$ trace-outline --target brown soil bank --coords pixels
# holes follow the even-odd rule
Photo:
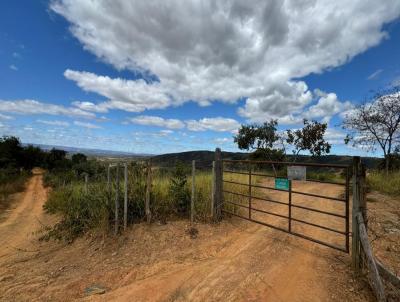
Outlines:
[[[15,209],[0,226],[0,301],[66,301],[77,300],[100,301],[374,301],[367,284],[352,278],[349,255],[275,230],[239,219],[228,219],[217,225],[197,225],[199,232],[197,239],[191,239],[186,231],[188,226],[186,221],[171,222],[166,225],[135,225],[118,238],[108,237],[104,239],[87,236],[69,245],[55,242],[39,242],[35,233],[43,223],[49,223],[51,219],[42,213],[42,205],[47,195],[42,185],[42,176],[38,173],[30,181],[28,188]],[[333,185],[300,184],[303,191],[323,190],[327,194],[340,195],[339,189]],[[327,233],[296,226],[299,231],[332,241],[338,240]],[[104,294],[87,296],[84,289],[94,285],[106,290]],[[321,219],[320,224],[326,217],[316,218],[307,213],[297,212],[298,217],[306,219]],[[318,201],[326,209],[335,209],[335,204]],[[273,205],[258,204],[265,209],[281,211]],[[269,222],[279,225],[283,223],[276,218],[266,217]],[[267,193],[274,198],[279,198],[279,193]],[[300,196],[293,202],[306,203]]]

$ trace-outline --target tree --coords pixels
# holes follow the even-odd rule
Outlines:
[[[298,156],[301,151],[309,151],[312,156],[320,156],[323,154],[327,154],[330,152],[331,146],[328,142],[325,141],[324,137],[327,127],[327,123],[320,123],[316,121],[309,121],[306,119],[303,120],[304,126],[302,129],[294,130],[287,130],[287,143],[293,146],[294,161],[296,161]]]
[[[43,166],[44,162],[45,155],[46,155],[44,151],[41,150],[41,148],[33,146],[34,145],[29,145],[25,147],[24,147],[21,153],[22,155],[22,166],[26,169],[31,169],[34,167],[38,167]]]
[[[50,170],[56,169],[63,170],[68,169],[70,165],[70,161],[66,158],[66,151],[53,148],[53,150],[52,148],[48,154],[47,153],[46,160],[47,168]]]
[[[17,137],[11,136],[4,136],[0,138],[0,166],[1,168],[8,167],[20,167],[21,165],[21,153],[23,149],[21,145],[20,141]]]
[[[400,89],[398,87],[380,92],[374,96],[372,100],[357,107],[346,116],[343,122],[343,128],[351,132],[346,136],[345,143],[353,142],[353,146],[363,146],[372,151],[379,147],[382,151],[384,156],[386,173],[388,174],[393,150],[400,142]]]
[[[71,158],[73,166],[74,165],[83,163],[87,161],[87,159],[86,155],[85,155],[81,153],[75,153],[77,154],[73,154]]]
[[[283,149],[276,146],[279,144],[281,138],[277,132],[278,121],[273,119],[268,122],[261,124],[242,125],[237,134],[234,138],[234,142],[238,144],[239,149],[248,151],[252,150],[257,156],[261,155],[271,161],[282,160],[282,154],[284,155]],[[275,167],[276,166],[272,165],[275,175],[276,173]]]

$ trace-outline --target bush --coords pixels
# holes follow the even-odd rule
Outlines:
[[[97,184],[93,185],[89,188],[89,193],[86,193],[83,185],[78,185],[75,184],[53,190],[50,194],[43,208],[49,213],[54,214],[61,214],[61,221],[54,226],[43,238],[46,239],[52,238],[59,239],[64,239],[68,241],[72,241],[76,237],[85,232],[91,229],[108,227],[111,210],[110,205],[107,204],[107,196],[105,191],[105,187]]]
[[[176,207],[178,214],[184,214],[188,213],[190,200],[190,192],[187,183],[187,174],[185,170],[185,166],[182,163],[178,162],[173,173],[172,177],[170,178],[169,189],[169,193],[172,200],[176,203]]]
[[[26,171],[19,171],[18,169],[8,168],[6,169],[0,169],[0,204],[4,206],[6,205],[9,195],[19,192],[23,191],[25,187],[25,183],[30,175],[30,172]]]

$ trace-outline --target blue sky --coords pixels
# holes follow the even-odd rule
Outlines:
[[[328,139],[333,145],[332,154],[366,154],[361,150],[343,146],[344,131],[339,126],[344,113],[360,102],[371,96],[371,91],[381,89],[400,81],[400,42],[399,1],[389,1],[382,3],[358,1],[346,6],[346,1],[334,4],[288,1],[283,4],[265,1],[248,7],[242,2],[228,1],[225,6],[211,4],[199,6],[188,0],[184,6],[174,2],[146,3],[119,0],[108,6],[100,1],[1,1],[0,7],[0,135],[17,135],[23,142],[146,153],[162,153],[203,149],[213,150],[217,145],[226,150],[236,151],[232,137],[240,124],[278,119],[281,130],[299,128],[303,117],[329,123]]]

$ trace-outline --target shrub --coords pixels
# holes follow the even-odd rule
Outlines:
[[[111,210],[110,205],[108,205],[104,186],[97,184],[91,185],[87,193],[82,185],[74,184],[59,188],[51,192],[43,208],[49,213],[56,214],[61,214],[62,218],[43,238],[46,239],[52,238],[59,239],[64,239],[71,242],[74,238],[88,230],[100,227],[108,227]]]
[[[23,191],[25,187],[25,183],[30,175],[30,172],[26,171],[19,171],[18,169],[8,168],[6,169],[0,169],[0,205],[4,206],[7,204],[9,195],[19,192]]]
[[[175,169],[169,183],[169,194],[172,199],[176,204],[178,214],[184,214],[188,212],[189,208],[190,196],[190,192],[188,188],[187,181],[187,175],[185,170],[185,166],[181,163],[179,161],[176,165]]]

